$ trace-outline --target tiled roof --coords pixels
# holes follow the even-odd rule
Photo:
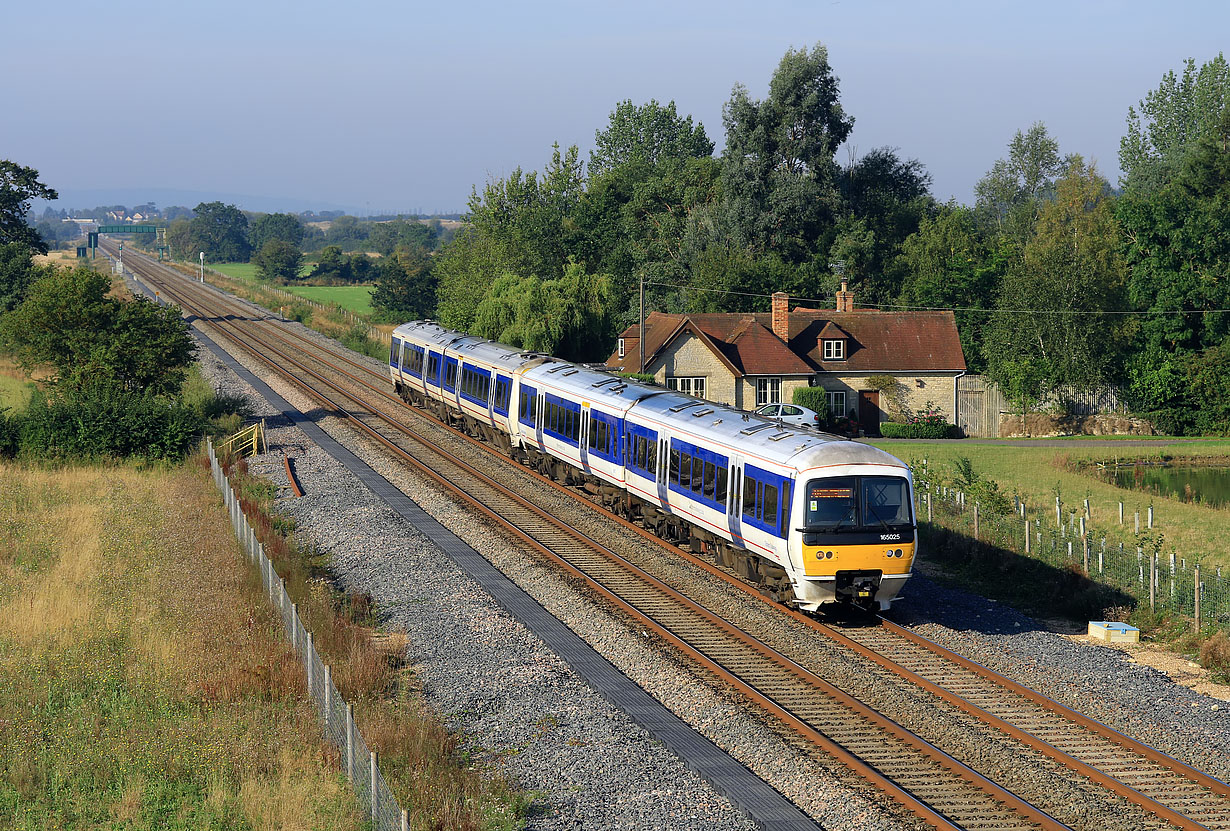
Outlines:
[[[798,375],[821,371],[851,373],[902,372],[960,372],[966,368],[953,314],[945,311],[887,312],[870,309],[844,313],[798,307],[789,313],[789,344],[783,343],[772,331],[771,314],[714,313],[690,315],[677,315],[652,312],[646,318],[646,365],[651,365],[656,354],[685,332],[693,333],[727,364],[735,375]],[[624,371],[637,371],[639,364],[639,326],[634,324],[620,334],[625,340],[625,358],[619,359],[617,350],[607,361],[608,366]],[[824,361],[820,341],[846,337],[846,361]]]

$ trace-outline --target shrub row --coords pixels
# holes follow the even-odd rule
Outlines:
[[[945,423],[941,424],[935,424],[920,422],[905,424],[893,422],[884,422],[879,425],[881,435],[886,438],[927,439],[952,439],[959,438],[959,429],[954,425]]]

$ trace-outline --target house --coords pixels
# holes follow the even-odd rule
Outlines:
[[[956,381],[967,369],[952,311],[895,312],[854,308],[853,293],[843,284],[834,309],[789,308],[786,293],[773,294],[771,313],[649,314],[645,322],[644,370],[665,386],[745,410],[769,403],[790,402],[797,387],[818,386],[826,390],[831,413],[855,416],[868,433],[878,432],[875,426],[907,409],[918,412],[930,405],[956,423]],[[640,326],[633,324],[621,334],[606,367],[619,372],[640,372]]]

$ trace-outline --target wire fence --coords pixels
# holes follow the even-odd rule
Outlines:
[[[304,625],[296,607],[287,594],[284,580],[280,577],[243,512],[237,495],[216,455],[212,442],[207,439],[207,450],[215,483],[222,493],[235,532],[250,563],[260,571],[263,587],[269,602],[280,615],[293,650],[304,668],[308,693],[320,720],[325,738],[335,746],[341,755],[343,769],[364,811],[377,831],[408,831],[408,815],[389,788],[378,766],[378,755],[368,747],[361,733],[355,726],[352,706],[344,700],[333,683],[330,668],[322,659],[314,647],[312,634]]]
[[[988,545],[1029,557],[1059,569],[1075,569],[1096,582],[1116,590],[1156,612],[1190,616],[1196,629],[1211,627],[1230,631],[1230,571],[1218,565],[1202,566],[1199,557],[1161,551],[1161,537],[1156,531],[1152,505],[1143,516],[1138,512],[1127,518],[1120,502],[1117,522],[1124,530],[1114,534],[1103,524],[1095,525],[1086,499],[1075,510],[1057,499],[1054,505],[1030,507],[1014,499],[1010,513],[986,511],[959,490],[933,483],[924,464],[915,470],[917,517]],[[1113,541],[1129,533],[1134,542]]]

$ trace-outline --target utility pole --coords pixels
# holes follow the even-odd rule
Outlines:
[[[640,277],[640,304],[639,327],[639,373],[644,375],[645,367],[645,281],[643,272]]]

